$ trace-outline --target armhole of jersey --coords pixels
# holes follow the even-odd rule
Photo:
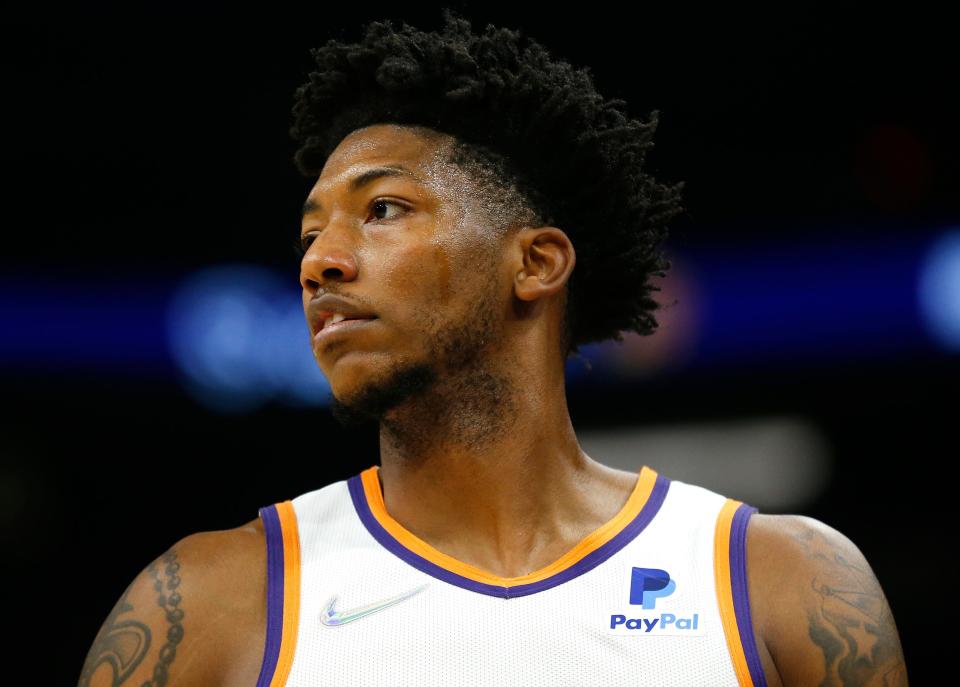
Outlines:
[[[259,514],[264,527],[267,551],[267,580],[266,627],[264,654],[256,687],[283,687],[291,668],[296,642],[299,618],[300,590],[300,548],[295,511],[290,500],[261,508]]]
[[[767,684],[755,639],[750,609],[746,563],[746,532],[750,517],[757,512],[756,508],[734,499],[727,499],[717,518],[714,557],[717,595],[723,627],[734,669],[741,687],[766,687]]]

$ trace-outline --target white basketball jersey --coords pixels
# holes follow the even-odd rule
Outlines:
[[[756,508],[693,485],[667,479],[648,467],[641,468],[631,497],[616,516],[551,565],[521,577],[501,578],[447,556],[406,530],[386,512],[376,465],[353,477],[260,509],[266,534],[268,578],[266,645],[257,687],[514,685],[529,687],[548,685],[766,687],[751,622],[745,559],[746,526]]]

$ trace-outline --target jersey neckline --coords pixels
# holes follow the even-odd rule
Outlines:
[[[607,559],[636,537],[650,523],[662,504],[671,482],[646,465],[641,468],[635,485],[627,501],[616,515],[584,538],[575,546],[554,562],[532,573],[510,578],[497,576],[445,554],[413,534],[390,516],[385,507],[378,477],[379,466],[375,465],[348,479],[348,487],[356,511],[364,526],[381,545],[414,567],[434,577],[475,592],[506,598],[528,595],[556,586],[587,572]]]

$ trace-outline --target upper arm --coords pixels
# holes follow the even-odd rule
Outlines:
[[[143,569],[122,594],[95,637],[85,660],[78,683],[79,687],[160,685],[171,684],[181,687],[207,687],[220,684],[234,652],[247,646],[251,638],[247,628],[255,629],[261,612],[257,578],[258,567],[247,554],[256,554],[258,545],[256,534],[248,524],[245,535],[243,529],[196,533],[183,538]],[[237,576],[237,571],[244,569],[255,574]]]
[[[759,633],[774,659],[785,687],[796,685],[905,687],[907,678],[899,637],[889,604],[876,577],[858,547],[843,534],[815,519],[802,516],[757,515],[752,516],[747,532],[747,553],[751,602]]]

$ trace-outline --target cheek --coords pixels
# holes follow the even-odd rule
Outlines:
[[[375,270],[378,289],[387,303],[391,302],[404,310],[407,306],[437,308],[449,305],[454,294],[451,278],[452,273],[451,258],[446,247],[437,244],[427,243],[422,245],[392,252],[390,256],[381,258],[379,267]]]

